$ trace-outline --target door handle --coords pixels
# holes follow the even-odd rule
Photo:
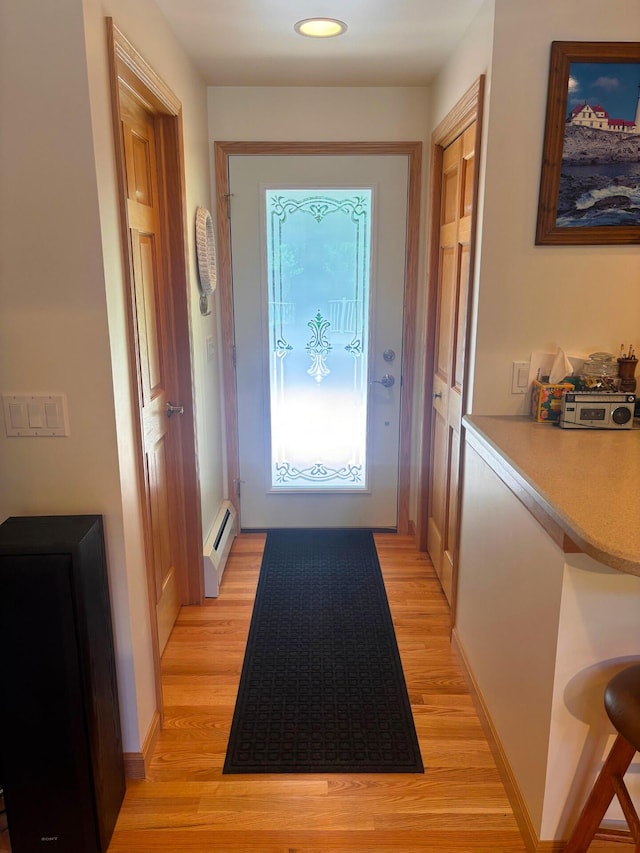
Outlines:
[[[433,398],[436,399],[442,398],[443,395],[442,392],[438,392],[433,394]]]
[[[184,415],[184,406],[177,405],[173,405],[171,402],[167,402],[166,407],[166,413],[168,418],[173,417],[171,416],[175,414]]]
[[[395,383],[395,379],[393,375],[387,373],[379,380],[372,380],[371,384],[380,384],[387,388],[392,387]]]

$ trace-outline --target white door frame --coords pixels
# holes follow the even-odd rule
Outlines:
[[[398,486],[398,533],[409,533],[409,491],[410,487],[412,403],[419,251],[422,142],[217,142],[214,143],[218,250],[218,281],[221,311],[223,379],[225,407],[227,470],[229,498],[240,513],[236,382],[234,359],[234,339],[229,180],[229,156],[270,155],[290,156],[315,155],[407,155],[409,167],[407,237],[405,269],[403,344]]]

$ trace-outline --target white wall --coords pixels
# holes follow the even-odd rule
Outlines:
[[[423,88],[399,88],[227,87],[213,87],[208,90],[209,120],[209,134],[212,141],[248,141],[252,140],[305,141],[387,141],[426,140],[428,125],[429,99],[428,90]]]
[[[0,253],[0,391],[59,391],[68,395],[71,436],[57,439],[7,438],[0,429],[0,521],[9,515],[28,514],[100,513],[104,515],[125,751],[136,752],[141,748],[156,706],[148,602],[132,421],[133,417],[114,160],[104,15],[110,15],[183,102],[187,209],[189,213],[190,280],[194,373],[198,405],[197,418],[204,535],[222,499],[221,426],[217,361],[206,362],[205,337],[216,334],[216,315],[203,320],[198,313],[192,230],[196,204],[210,205],[205,87],[184,56],[152,0],[104,0],[59,0],[54,4],[25,0],[3,5],[0,44],[2,131],[0,138]]]
[[[468,445],[466,451],[457,601],[456,634],[527,808],[529,816],[539,837],[545,801],[545,787],[564,555],[545,533],[531,514],[513,495],[473,448]]]
[[[423,207],[424,211],[428,173],[428,133],[430,106],[429,91],[425,88],[392,88],[212,87],[208,93],[209,133],[211,144],[216,141],[421,141],[423,145]],[[414,414],[421,409],[422,363],[420,355],[423,340],[420,329],[416,346],[416,374],[414,384]],[[418,317],[423,315],[423,275],[424,243],[421,238],[419,280],[420,284]],[[411,485],[410,518],[416,519],[416,486],[415,475]],[[419,430],[414,428],[414,459],[417,459]],[[426,232],[423,220],[422,235]]]
[[[526,398],[510,395],[511,361],[528,360],[531,350],[562,346],[568,350],[589,353],[598,350],[618,351],[620,343],[640,340],[640,249],[636,246],[534,246],[546,104],[550,45],[553,40],[598,41],[640,41],[640,7],[636,0],[611,0],[605,4],[592,0],[541,0],[535,4],[519,0],[496,0],[490,103],[487,136],[483,225],[480,243],[480,267],[473,409],[476,414],[525,413]]]
[[[486,0],[475,16],[464,35],[439,72],[431,87],[431,119],[434,129],[479,76],[485,74],[485,95],[490,91],[491,55],[492,57],[495,0]]]
[[[0,173],[2,217],[0,228],[2,263],[0,283],[0,390],[5,391],[59,391],[67,394],[71,435],[64,438],[7,438],[0,429],[0,516],[28,514],[101,513],[104,517],[112,594],[116,603],[116,639],[122,704],[136,706],[128,616],[113,395],[99,225],[96,177],[93,159],[81,0],[63,0],[55,5],[27,0],[3,6],[0,50],[3,128],[0,137]],[[135,717],[124,712],[124,740],[129,745],[137,739]]]
[[[55,506],[66,512],[86,504],[109,505],[117,493],[114,468],[115,444],[104,290],[102,286],[96,180],[93,165],[85,63],[80,0],[64,0],[55,7],[27,0],[3,8],[0,49],[3,124],[0,139],[1,222],[2,260],[0,287],[0,389],[5,390],[58,390],[68,394],[71,436],[58,439],[7,439],[1,429],[2,490],[0,494],[0,516]],[[35,15],[42,15],[42,26],[32,27]],[[95,457],[95,446],[103,447],[103,453]]]

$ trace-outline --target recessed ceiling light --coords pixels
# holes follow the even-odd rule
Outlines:
[[[347,29],[347,25],[343,22],[339,20],[330,18],[309,18],[297,22],[294,26],[295,31],[301,35],[317,38],[325,38],[337,36],[343,34]]]

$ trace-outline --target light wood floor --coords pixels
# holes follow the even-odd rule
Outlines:
[[[200,607],[183,608],[163,656],[164,724],[145,782],[131,781],[108,853],[334,853],[524,853],[525,847],[449,639],[447,605],[428,559],[415,551],[412,538],[389,535],[375,535],[425,766],[425,775],[415,774],[221,775],[247,636],[264,541],[261,534],[243,534],[236,540],[223,580],[220,597]]]

